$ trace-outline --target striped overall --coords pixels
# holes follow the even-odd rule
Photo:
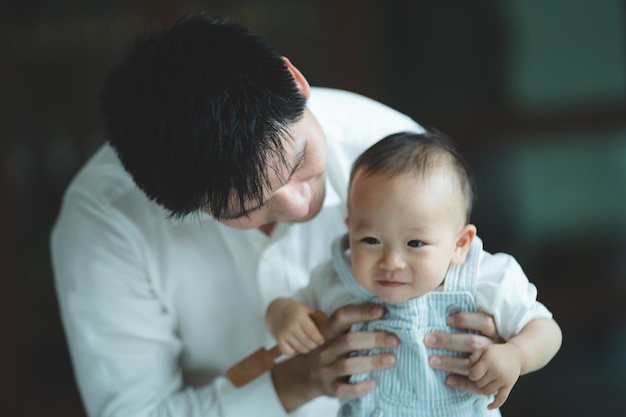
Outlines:
[[[376,389],[361,398],[342,401],[339,417],[421,417],[500,416],[499,410],[488,410],[487,405],[493,400],[493,396],[476,395],[447,387],[444,382],[447,372],[432,369],[428,363],[428,357],[434,354],[451,355],[451,352],[425,347],[424,337],[430,332],[459,332],[445,325],[446,316],[458,312],[476,311],[474,299],[478,269],[479,255],[482,250],[482,242],[477,237],[473,242],[465,262],[457,266],[451,266],[446,276],[442,291],[434,291],[400,304],[385,303],[357,283],[352,277],[349,264],[344,256],[340,238],[333,243],[333,264],[341,280],[358,299],[364,302],[376,302],[385,306],[386,314],[382,319],[372,322],[364,323],[353,329],[370,331],[383,330],[396,334],[401,340],[399,347],[390,351],[396,354],[397,362],[394,367],[352,376],[351,383],[373,378],[376,382]],[[379,349],[358,354],[377,354],[384,351]]]

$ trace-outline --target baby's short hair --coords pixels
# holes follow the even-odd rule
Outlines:
[[[389,135],[373,145],[360,155],[353,164],[350,179],[351,185],[356,172],[362,171],[365,175],[382,174],[392,177],[400,175],[411,174],[422,176],[434,168],[451,168],[459,184],[465,202],[466,222],[469,222],[473,205],[474,195],[471,171],[465,159],[458,151],[448,136],[436,130],[428,130],[422,133],[410,132],[401,132]]]

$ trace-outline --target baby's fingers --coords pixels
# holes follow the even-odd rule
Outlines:
[[[488,369],[488,365],[485,363],[480,361],[471,366],[470,370],[468,374],[468,378],[472,381],[476,382],[478,387],[483,388],[481,387],[485,385],[490,381],[484,381],[482,385],[479,382],[480,380],[485,379]]]
[[[313,349],[314,348],[324,343],[324,338],[322,334],[318,328],[313,321],[309,321],[304,324],[302,329],[308,341],[314,343]]]
[[[278,346],[280,350],[280,352],[284,355],[292,355],[296,353],[296,351],[292,345],[288,342],[284,340],[280,340],[279,342],[278,340]]]
[[[292,355],[296,353],[307,353],[316,348],[318,346],[313,342],[301,331],[296,334],[291,333],[285,336],[278,339],[278,343],[281,353],[288,355]]]
[[[488,405],[488,409],[493,409],[501,407],[504,404],[508,397],[511,391],[512,387],[510,386],[505,386],[500,389],[497,394],[493,402]]]
[[[302,331],[295,335],[294,336],[290,343],[294,347],[297,352],[302,353],[307,353],[313,350],[318,347],[318,344]]]

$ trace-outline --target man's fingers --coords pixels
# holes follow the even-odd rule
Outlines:
[[[349,376],[391,367],[395,365],[396,359],[394,353],[383,353],[375,355],[357,356],[349,355],[356,351],[395,347],[399,344],[399,339],[393,334],[382,332],[350,332],[327,342],[319,353],[319,361],[322,365],[322,379],[331,382],[327,387],[326,394],[343,398],[354,398],[363,395],[374,387],[365,381],[355,384],[348,384]]]
[[[430,347],[459,352],[473,352],[486,346],[491,345],[493,341],[486,337],[477,334],[457,333],[431,333],[425,337],[425,344]]]
[[[356,398],[364,395],[375,387],[374,380],[368,380],[357,383],[349,383],[349,377],[353,375],[391,367],[395,365],[396,359],[394,355],[390,354],[380,354],[380,355],[348,357],[335,361],[329,369],[328,379],[333,381],[330,387],[330,391],[325,394],[341,398]]]
[[[451,327],[468,330],[472,330],[477,331],[481,334],[494,342],[501,342],[503,340],[498,333],[496,327],[493,317],[487,314],[480,312],[473,312],[469,313],[459,313],[452,315],[447,318],[447,324]]]
[[[463,375],[468,375],[470,369],[469,360],[465,358],[452,357],[443,355],[434,355],[429,357],[429,363],[432,368],[442,370],[456,374]]]
[[[381,305],[375,304],[362,304],[358,305],[347,305],[335,311],[331,317],[331,325],[326,338],[331,338],[348,331],[353,324],[363,322],[374,320],[381,318],[384,314],[384,309]]]
[[[344,345],[344,348],[349,352],[361,350],[365,350],[389,348],[396,348],[400,342],[398,337],[391,333],[379,331],[374,332],[364,331],[356,331],[346,334],[341,340]]]
[[[343,383],[338,381],[334,383],[332,388],[336,397],[338,398],[347,399],[357,398],[362,396],[373,390],[375,387],[375,382],[372,380],[367,380],[355,384]]]
[[[450,386],[450,387],[471,393],[476,394],[481,394],[481,390],[472,382],[466,377],[459,375],[448,375],[445,381],[446,385]]]
[[[397,347],[399,343],[398,337],[390,333],[384,332],[360,332],[356,331],[345,334],[333,340],[321,354],[321,358],[324,363],[330,363],[333,359],[344,356],[356,351]]]
[[[349,376],[366,372],[375,371],[373,370],[388,368],[394,365],[396,361],[394,354],[378,354],[380,355],[362,356],[354,356],[342,359],[337,361],[335,367],[338,376]]]
[[[379,319],[384,315],[384,308],[380,305],[370,304],[352,305],[341,307],[330,317],[330,329],[323,335],[326,341],[318,352],[318,366],[320,370],[319,375],[323,392],[327,395],[343,398],[354,398],[362,396],[374,388],[374,381],[369,380],[356,383],[349,383],[349,376],[391,367],[395,365],[396,359],[394,353],[385,353],[362,356],[350,355],[354,352],[397,347],[400,342],[399,338],[391,333],[380,331],[369,332],[361,331],[349,331],[353,324]]]

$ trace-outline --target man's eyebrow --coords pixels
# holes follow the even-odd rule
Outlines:
[[[308,146],[308,142],[305,141],[304,145],[300,151],[296,155],[295,162],[288,175],[286,179],[278,188],[279,188],[288,183],[302,165],[305,159]],[[246,216],[255,211],[263,207],[266,203],[266,201],[250,208],[244,209],[234,214],[225,214],[219,217],[220,219],[231,220]]]

